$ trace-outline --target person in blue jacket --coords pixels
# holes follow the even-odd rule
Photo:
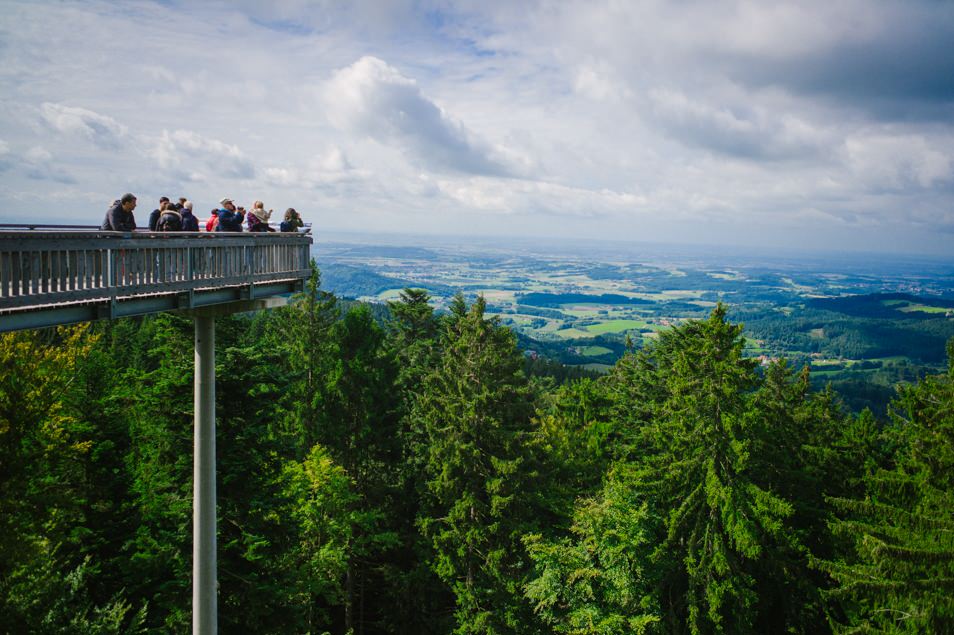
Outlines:
[[[180,212],[182,219],[182,231],[188,231],[199,232],[199,226],[198,219],[193,214],[193,203],[187,200],[183,204],[182,208]]]
[[[224,198],[220,200],[221,208],[218,213],[218,222],[214,231],[221,232],[241,232],[244,213],[237,211],[232,199]]]

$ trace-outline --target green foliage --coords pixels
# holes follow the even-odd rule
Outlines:
[[[426,469],[430,499],[420,521],[422,531],[434,543],[434,570],[451,588],[456,598],[457,633],[507,633],[533,630],[521,593],[521,582],[525,573],[520,538],[533,512],[518,500],[528,482],[526,444],[530,437],[531,394],[522,370],[522,359],[511,332],[484,317],[485,303],[480,296],[469,309],[461,296],[456,296],[441,335],[442,357],[437,368],[425,378],[423,389],[412,416],[428,438]]]
[[[351,516],[358,500],[347,473],[332,460],[327,450],[316,444],[303,462],[292,461],[286,464],[280,476],[284,504],[276,510],[281,520],[294,525],[290,532],[297,537],[296,543],[282,553],[283,565],[293,571],[293,592],[289,594],[288,601],[303,607],[305,615],[305,626],[308,632],[316,632],[331,625],[330,616],[325,607],[340,604],[344,598],[343,580],[348,567],[349,545],[353,537],[355,521]]]
[[[612,471],[604,489],[597,498],[585,500],[576,510],[571,539],[545,541],[540,534],[529,534],[524,539],[534,566],[534,577],[526,586],[526,596],[534,602],[534,609],[553,632],[580,635],[608,635],[653,632],[660,622],[658,605],[654,599],[652,577],[645,569],[651,568],[652,536],[646,531],[649,512],[646,503],[637,497],[631,480],[635,475],[625,469]]]
[[[954,633],[954,480],[954,340],[948,343],[949,369],[947,374],[927,378],[915,386],[900,387],[893,416],[902,440],[895,469],[872,471],[865,479],[864,498],[836,498],[831,501],[841,516],[833,525],[834,531],[852,544],[854,549],[843,558],[824,561],[821,565],[839,585],[832,592],[832,620],[839,629],[848,632],[923,633]]]
[[[811,376],[782,360],[761,369],[743,355],[742,327],[729,323],[722,304],[707,318],[662,331],[656,344],[627,352],[608,376],[571,379],[528,362],[513,333],[485,315],[485,301],[455,298],[445,316],[435,315],[426,291],[406,289],[384,319],[359,303],[342,303],[322,289],[317,267],[307,289],[285,309],[217,319],[217,446],[220,627],[225,632],[296,633],[587,633],[954,632],[954,518],[954,340],[949,372],[900,389],[887,428],[869,411],[848,416],[832,388],[813,392]],[[78,328],[0,336],[0,633],[156,633],[188,631],[190,619],[193,327],[183,316],[163,315]]]

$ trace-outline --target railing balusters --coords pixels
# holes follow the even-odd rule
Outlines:
[[[0,232],[0,315],[13,308],[65,302],[78,302],[146,293],[178,293],[183,290],[238,286],[298,278],[307,267],[310,241],[297,236],[202,235],[190,236],[115,236],[92,232],[25,232]]]
[[[0,297],[5,298],[11,296],[9,287],[10,283],[10,255],[5,253],[0,254]]]

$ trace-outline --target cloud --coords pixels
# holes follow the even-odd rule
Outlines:
[[[262,175],[265,182],[271,185],[279,187],[294,187],[308,189],[333,189],[340,184],[362,180],[369,175],[365,172],[354,168],[343,151],[337,147],[330,147],[326,153],[314,157],[303,165],[297,166],[272,166],[262,169]]]
[[[52,154],[41,146],[35,146],[26,152],[21,160],[27,177],[34,180],[49,181],[64,184],[76,184],[76,179],[57,164]]]
[[[2,139],[0,139],[0,172],[4,172],[12,167],[13,163],[11,159],[11,152],[8,144]]]
[[[155,160],[161,168],[176,178],[189,181],[204,181],[211,175],[219,177],[239,179],[251,179],[255,177],[256,171],[253,161],[236,146],[214,139],[210,139],[190,130],[177,130],[171,133],[165,129],[155,145]]]
[[[591,217],[622,214],[627,212],[640,214],[646,211],[648,202],[645,196],[632,193],[614,191],[609,189],[593,190],[537,181],[517,180],[505,180],[483,177],[468,177],[470,178],[438,180],[437,185],[441,192],[459,204],[471,209],[494,214],[542,214],[553,216]]]
[[[324,97],[333,121],[343,128],[381,143],[398,147],[417,162],[436,170],[488,176],[508,176],[512,171],[494,155],[494,151],[485,143],[479,140],[461,123],[455,120],[434,103],[425,97],[415,82],[378,58],[365,56],[351,65],[336,72],[326,88]]]
[[[679,92],[663,89],[652,89],[649,94],[655,118],[670,134],[681,141],[733,156],[756,159],[779,159],[803,157],[817,155],[825,138],[809,124],[794,117],[771,115],[760,109],[716,107],[694,100]]]
[[[73,107],[55,103],[46,102],[41,105],[41,114],[44,121],[49,127],[61,133],[84,138],[100,148],[107,149],[114,149],[120,146],[127,133],[127,128],[112,118],[83,108]]]
[[[870,2],[863,0],[833,3],[822,0],[812,3],[729,3],[729,9],[715,18],[695,59],[715,74],[720,74],[749,87],[777,86],[794,95],[823,99],[866,112],[879,119],[950,118],[954,104],[954,5],[942,2]]]
[[[928,189],[954,180],[954,138],[942,139],[929,139],[921,135],[873,133],[853,136],[846,140],[844,150],[846,161],[854,174],[875,189],[905,189],[913,186]]]
[[[453,2],[414,1],[337,3],[279,0],[275,6],[244,0],[225,3],[145,2],[119,5],[99,1],[59,3],[9,2],[0,30],[0,211],[15,205],[62,218],[92,213],[49,202],[82,188],[105,201],[130,188],[146,197],[186,190],[200,206],[223,195],[310,205],[329,226],[357,230],[385,225],[396,230],[516,232],[664,239],[755,241],[744,231],[781,244],[805,235],[804,244],[871,245],[950,252],[936,237],[951,224],[954,190],[954,4],[927,0],[806,0],[802,2],[560,0]]]

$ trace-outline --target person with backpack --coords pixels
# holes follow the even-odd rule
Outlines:
[[[180,212],[182,219],[182,231],[199,232],[199,226],[198,219],[193,214],[193,203],[187,200],[183,204]]]
[[[157,224],[162,213],[168,207],[170,200],[167,196],[162,196],[159,200],[159,207],[153,210],[150,214],[148,221],[149,231],[157,231]]]
[[[237,210],[232,200],[228,198],[222,198],[220,202],[221,207],[218,211],[217,217],[218,221],[214,231],[218,232],[242,232],[243,213]]]
[[[182,231],[182,214],[176,209],[177,205],[171,203],[166,205],[159,218],[154,231],[165,232]]]
[[[303,222],[297,211],[293,208],[288,208],[285,212],[283,220],[280,224],[280,232],[296,232],[303,226]]]

